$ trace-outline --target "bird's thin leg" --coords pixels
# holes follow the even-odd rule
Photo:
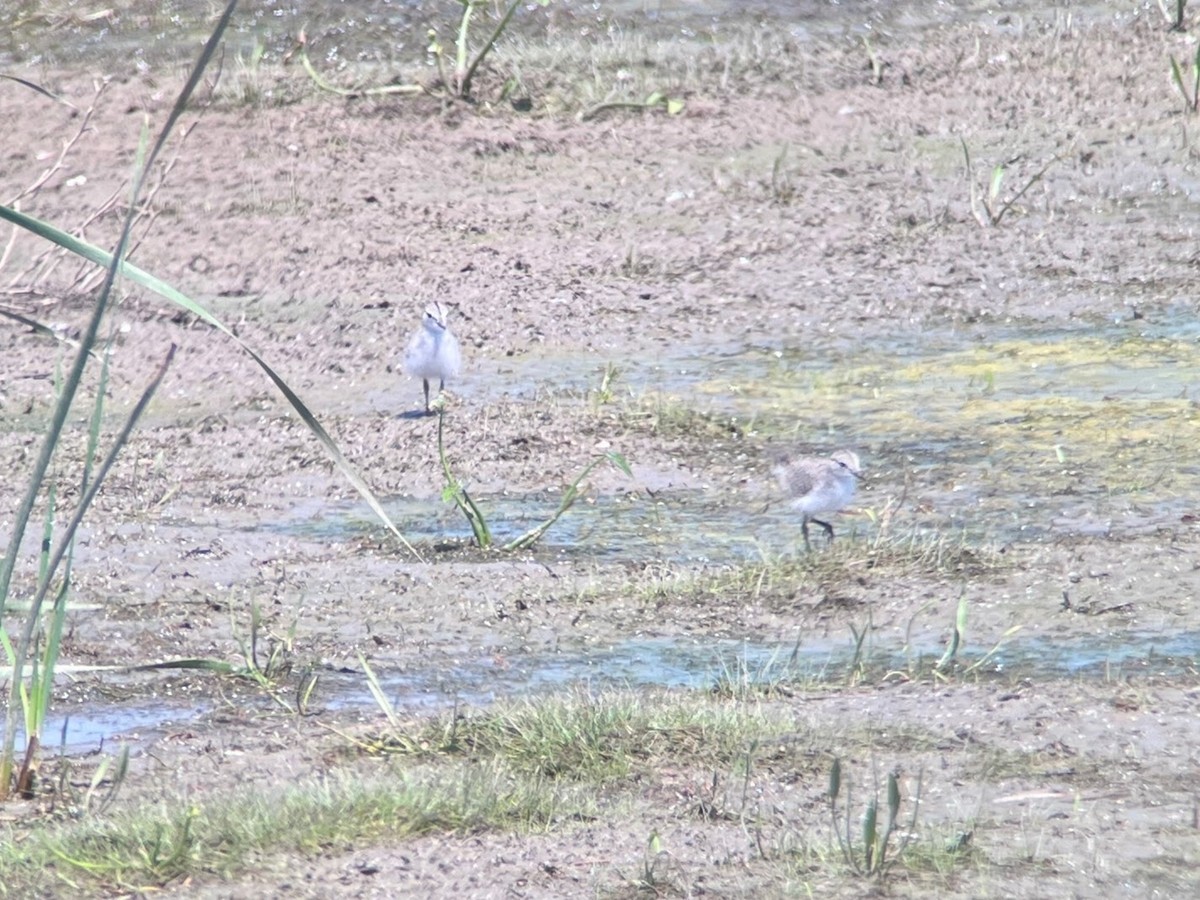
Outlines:
[[[804,516],[802,519],[801,529],[806,549],[806,551],[812,552],[808,529],[808,517]]]
[[[425,410],[426,414],[430,413],[431,411],[429,400],[430,387],[428,379],[423,379]]]
[[[834,528],[827,522],[813,518],[812,521],[821,526],[826,533],[830,544],[832,543],[834,536]]]

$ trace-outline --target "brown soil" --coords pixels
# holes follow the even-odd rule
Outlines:
[[[767,461],[776,443],[854,443],[854,423],[805,419],[758,430],[723,416],[720,399],[681,388],[668,401],[685,416],[669,423],[654,388],[672,362],[752,347],[813,354],[948,326],[1154,320],[1192,304],[1197,284],[1193,125],[1168,79],[1166,57],[1192,58],[1191,37],[1168,34],[1157,16],[1023,11],[878,33],[883,80],[876,85],[861,42],[852,36],[802,39],[735,94],[707,74],[682,88],[684,114],[617,114],[592,122],[459,104],[307,94],[285,105],[243,104],[226,94],[187,117],[134,252],[134,262],[209,306],[297,390],[408,531],[463,530],[439,498],[443,482],[434,447],[436,419],[416,416],[421,387],[397,371],[405,338],[429,300],[448,302],[468,365],[449,402],[447,452],[475,495],[503,510],[506,497],[554,496],[596,453],[618,450],[634,464],[633,482],[604,467],[589,481],[589,498],[645,511],[670,500],[743,514],[747,533],[764,527]],[[232,342],[154,295],[132,290],[117,309],[109,408],[113,430],[174,342],[180,350],[150,410],[88,517],[75,561],[75,602],[63,654],[66,665],[113,664],[188,657],[236,660],[255,603],[277,636],[294,623],[296,668],[357,669],[360,651],[384,674],[603,649],[630,637],[782,641],[844,634],[870,620],[881,645],[944,644],[960,594],[971,596],[971,644],[980,656],[1017,624],[1049,641],[1199,631],[1195,516],[1117,542],[1101,535],[1010,544],[988,565],[866,567],[846,548],[830,570],[797,568],[797,587],[660,589],[662,583],[723,569],[683,559],[636,563],[610,548],[560,546],[507,557],[416,538],[420,561],[373,526],[320,532],[359,499],[265,376]],[[948,876],[899,875],[890,884],[902,896],[1185,896],[1196,892],[1197,681],[1136,663],[1104,680],[1017,674],[985,680],[884,677],[791,700],[799,731],[860,718],[882,730],[862,768],[926,770],[923,824],[942,833],[971,822],[976,859]],[[757,897],[805,890],[858,897],[869,885],[807,873],[779,880],[741,821],[705,822],[687,814],[707,773],[654,770],[611,821],[563,824],[552,833],[431,837],[267,862],[232,883],[173,886],[175,897],[592,896],[633,892],[649,832],[660,834],[678,892]],[[214,784],[272,785],[337,767],[327,723],[349,728],[359,713],[267,714],[256,690],[238,682],[157,674],[64,679],[59,710],[197,697],[210,713],[145,735],[123,801],[211,792]],[[52,376],[90,310],[72,262],[31,269],[44,247],[22,232],[0,270],[5,306],[55,328],[59,343],[1,319],[3,510],[14,510],[53,401]],[[88,129],[23,210],[56,224],[82,223],[89,241],[111,247],[142,115],[161,125],[181,79],[112,61]],[[0,159],[0,196],[9,200],[35,181],[79,127],[82,115],[13,85],[0,89],[0,117],[10,128]],[[775,839],[826,840],[823,824],[770,811],[817,807],[825,775],[784,760],[755,770],[753,807]],[[1003,197],[1060,157],[993,228],[973,213],[959,137],[970,144],[980,194],[995,162],[1010,161]],[[909,458],[887,446],[858,446],[873,475],[862,506],[880,510],[910,490]],[[98,72],[85,64],[47,71],[13,67],[86,110]],[[887,739],[888,724],[923,729],[933,743],[907,751]],[[611,404],[596,395],[608,362],[629,378]],[[62,472],[82,455],[82,427],[63,446]],[[858,516],[854,538],[869,545],[874,524]],[[981,768],[981,751],[1019,764]]]

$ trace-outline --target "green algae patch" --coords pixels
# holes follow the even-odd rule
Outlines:
[[[949,517],[967,518],[984,527],[1031,521],[1049,529],[1054,520],[1074,517],[1075,498],[1086,499],[1089,528],[1105,530],[1111,520],[1177,522],[1188,497],[1200,492],[1200,471],[1185,450],[1200,443],[1200,406],[1191,396],[1193,377],[1200,368],[1200,341],[1196,337],[1140,336],[1097,329],[1072,333],[1018,335],[980,344],[934,336],[824,356],[811,347],[802,354],[778,353],[737,371],[726,369],[721,380],[702,385],[701,393],[724,396],[734,408],[753,403],[757,431],[769,440],[788,440],[824,453],[841,446],[857,447],[885,481],[912,483],[919,496],[928,492]]]

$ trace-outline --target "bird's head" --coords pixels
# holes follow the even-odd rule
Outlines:
[[[864,478],[859,457],[855,452],[847,449],[843,449],[834,452],[830,458],[842,468],[848,471],[856,478],[860,479]]]
[[[448,318],[448,312],[445,306],[439,302],[430,303],[425,309],[424,326],[429,330],[436,333],[444,332],[447,328]]]

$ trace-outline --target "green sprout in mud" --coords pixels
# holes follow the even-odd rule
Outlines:
[[[841,759],[835,758],[831,767],[827,795],[831,826],[844,859],[849,867],[859,876],[882,877],[900,860],[913,837],[920,806],[923,773],[919,773],[913,799],[912,813],[903,837],[893,848],[890,843],[895,832],[901,799],[898,777],[893,771],[886,778],[886,805],[883,823],[879,821],[879,805],[878,788],[868,802],[862,819],[861,832],[861,845],[856,848],[851,821],[851,796],[849,780],[846,779],[844,814],[839,814],[838,803],[843,783]]]
[[[794,199],[796,192],[786,169],[787,156],[789,147],[785,142],[781,147],[779,153],[773,158],[771,174],[771,195],[774,202],[780,204],[788,204]]]
[[[662,870],[669,867],[671,862],[671,854],[663,848],[661,839],[656,830],[652,831],[646,843],[642,862],[641,871],[636,879],[628,879],[639,894],[656,897],[681,893],[678,885],[668,877],[665,877]]]
[[[883,73],[885,64],[871,43],[868,37],[864,35],[862,40],[869,64],[872,75],[871,80],[871,84],[875,86],[881,86],[883,83]]]
[[[986,191],[980,192],[974,174],[970,153],[965,139],[960,138],[964,156],[964,166],[969,188],[970,206],[972,213],[981,226],[997,227],[1006,215],[1034,185],[1040,182],[1053,165],[1060,161],[1060,157],[1056,154],[1039,170],[1029,178],[1025,182],[1018,190],[1006,199],[1002,199],[1001,193],[1007,170],[1019,157],[1004,163],[1000,163],[993,167]]]
[[[616,392],[614,386],[620,378],[621,371],[613,362],[608,362],[602,374],[599,387],[590,394],[596,406],[608,405],[613,403],[616,397]]]
[[[964,593],[957,604],[954,624],[944,654],[933,669],[934,676],[943,680],[951,670],[958,669],[960,675],[967,676],[983,669],[993,658],[1009,638],[1022,629],[1022,625],[1011,626],[984,656],[965,666],[959,663],[958,654],[965,642],[967,624],[968,602]]]
[[[1173,55],[1170,58],[1171,78],[1182,96],[1185,113],[1196,114],[1200,109],[1200,45],[1198,45],[1195,56],[1190,66],[1186,76],[1183,68]]]
[[[479,549],[489,549],[494,542],[486,519],[466,488],[454,475],[445,451],[444,440],[445,408],[444,399],[440,398],[434,405],[438,416],[437,441],[438,454],[445,480],[445,486],[442,493],[444,501],[453,502],[467,520],[471,528],[476,545]],[[632,472],[626,459],[620,453],[611,452],[595,457],[566,488],[555,511],[543,522],[500,547],[505,552],[527,549],[537,543],[545,533],[574,505],[580,494],[580,485],[595,468],[606,462],[614,466],[628,477],[632,477]]]

